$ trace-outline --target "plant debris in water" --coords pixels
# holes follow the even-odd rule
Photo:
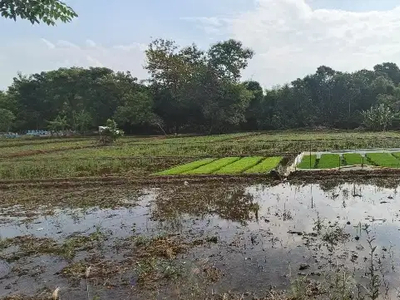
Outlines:
[[[392,272],[398,267],[399,253],[379,237],[387,231],[398,232],[396,212],[400,210],[395,190],[356,183],[341,184],[328,182],[300,186],[287,183],[279,185],[247,185],[242,183],[227,187],[224,183],[203,184],[183,183],[178,186],[160,186],[141,189],[124,187],[121,191],[105,188],[44,190],[38,189],[16,191],[13,199],[2,204],[3,214],[25,194],[26,199],[18,214],[22,216],[37,202],[48,207],[20,225],[16,216],[0,224],[3,237],[0,242],[0,299],[17,299],[50,299],[56,287],[60,287],[59,298],[65,299],[69,297],[106,299],[117,298],[156,299],[157,294],[169,299],[363,299],[390,294],[397,282]],[[96,203],[96,196],[105,201],[101,204]],[[389,199],[385,205],[380,205],[382,199]],[[82,213],[74,215],[76,209],[82,209]],[[391,221],[378,223],[383,218]],[[58,209],[58,213],[52,213],[52,209]]]

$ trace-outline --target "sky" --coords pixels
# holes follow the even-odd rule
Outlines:
[[[173,0],[149,0],[145,1],[131,0],[65,0],[80,16],[72,22],[51,27],[44,25],[33,25],[24,20],[0,19],[0,36],[2,41],[0,45],[0,89],[5,89],[17,73],[28,74],[65,67],[77,66],[81,67],[102,66],[121,71],[131,71],[132,75],[142,79],[147,78],[147,73],[143,68],[145,61],[144,51],[151,40],[155,38],[172,39],[183,46],[195,43],[204,49],[217,42],[231,38],[242,41],[245,46],[253,49],[256,54],[243,74],[242,80],[257,80],[266,88],[287,83],[313,72],[322,64],[341,71],[353,71],[364,68],[371,69],[377,64],[388,61],[400,64],[400,0]]]

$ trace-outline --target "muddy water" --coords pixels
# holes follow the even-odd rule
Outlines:
[[[153,238],[172,235],[185,245],[192,244],[184,253],[180,253],[173,260],[180,268],[181,272],[178,280],[161,280],[151,287],[137,284],[138,264],[129,264],[122,270],[98,279],[94,274],[90,292],[102,299],[113,297],[128,297],[132,299],[187,299],[188,295],[193,299],[204,299],[204,293],[221,294],[230,291],[240,293],[263,295],[271,288],[286,289],[296,277],[306,275],[316,280],[340,267],[349,271],[356,280],[366,285],[365,274],[370,252],[367,239],[376,239],[371,242],[377,249],[374,256],[381,259],[380,271],[390,286],[390,294],[394,294],[399,283],[395,273],[400,267],[400,196],[395,188],[383,188],[373,185],[348,183],[339,185],[331,184],[327,187],[319,184],[296,185],[287,183],[276,185],[240,185],[227,187],[220,184],[182,185],[171,188],[164,186],[143,189],[140,196],[125,197],[122,202],[129,204],[107,209],[92,207],[59,209],[56,204],[43,205],[30,212],[29,217],[21,217],[24,206],[2,206],[0,213],[0,234],[2,239],[26,236],[51,239],[61,244],[71,236],[94,234],[100,232],[107,237],[102,246],[78,252],[72,259],[35,251],[18,259],[9,259],[9,254],[16,250],[15,246],[2,248],[4,259],[0,261],[0,297],[18,293],[28,295],[40,295],[61,287],[62,299],[87,299],[87,287],[83,279],[69,278],[63,275],[63,269],[72,263],[83,262],[89,267],[95,255],[97,264],[103,261],[123,267],[126,257],[136,251],[122,243],[128,238],[137,237]],[[193,292],[193,285],[198,285],[201,292]]]

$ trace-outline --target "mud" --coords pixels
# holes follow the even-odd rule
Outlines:
[[[177,176],[155,176],[125,177],[114,176],[92,177],[63,178],[55,179],[22,180],[0,180],[0,190],[5,189],[24,187],[42,187],[67,188],[75,186],[88,186],[111,185],[170,185],[168,184],[176,185],[185,184],[185,182],[192,183],[213,183],[224,182],[228,183],[253,182],[267,182],[278,183],[282,180],[277,180],[275,175],[270,176],[267,174],[245,174],[241,175],[215,175]]]
[[[223,182],[214,181],[182,183],[178,185],[153,184],[144,186],[125,185],[116,187],[107,186],[88,189],[75,187],[54,189],[21,187],[0,191],[0,233],[0,297],[20,296],[49,298],[58,286],[60,299],[250,299],[254,297],[276,297],[293,286],[297,279],[307,278],[307,293],[323,293],[327,291],[315,283],[323,284],[331,276],[347,273],[357,283],[368,286],[371,245],[377,247],[372,256],[384,282],[379,289],[381,295],[387,293],[393,296],[399,283],[396,273],[400,266],[400,243],[398,238],[400,226],[398,185],[391,181],[386,188],[371,182],[339,183],[335,181],[324,181],[313,183],[250,183],[245,181]]]

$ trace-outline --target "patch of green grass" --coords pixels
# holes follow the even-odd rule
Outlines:
[[[200,167],[210,163],[214,161],[216,159],[209,158],[205,158],[207,159],[204,159],[196,161],[183,165],[177,166],[173,168],[157,173],[155,174],[158,175],[176,175],[184,173],[191,170],[196,169]]]
[[[316,155],[305,155],[304,157],[303,155],[302,161],[298,164],[297,168],[302,169],[314,169],[316,164]]]
[[[246,157],[226,166],[215,172],[215,174],[239,174],[253,167],[263,160],[264,157]]]
[[[281,162],[282,158],[283,157],[269,157],[267,158],[245,172],[247,174],[257,174],[266,173],[277,167],[280,162]]]
[[[338,154],[323,154],[320,159],[317,165],[317,168],[322,169],[328,169],[335,168],[339,167],[340,163],[339,160],[340,158]]]
[[[363,159],[361,155],[362,154],[354,153],[345,153],[343,156],[346,163],[346,165],[360,165],[363,163]],[[366,160],[364,160],[364,165],[366,162]]]
[[[369,160],[375,164],[379,166],[385,167],[398,168],[400,167],[400,160],[396,159],[397,158],[389,153],[368,153],[366,155]]]
[[[240,159],[239,157],[228,157],[220,159],[219,159],[211,163],[189,171],[182,173],[183,174],[191,175],[198,174],[211,174],[232,163]]]
[[[112,159],[100,158],[77,159],[60,159],[21,161],[17,160],[3,161],[0,160],[0,180],[18,180],[22,179],[26,180],[39,179],[64,178],[108,176],[125,176],[130,177],[148,175],[171,167],[180,163],[185,163],[189,159],[176,157],[158,159],[149,157],[126,159],[119,158]]]

